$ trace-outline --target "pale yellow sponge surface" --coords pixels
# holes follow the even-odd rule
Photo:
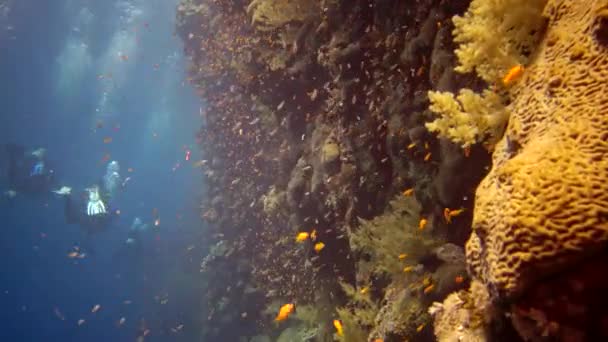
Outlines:
[[[472,274],[501,295],[508,297],[518,294],[539,278],[571,265],[605,247],[608,240],[608,48],[606,39],[608,22],[608,1],[579,0],[575,1],[548,1],[543,14],[549,19],[547,31],[534,59],[526,69],[522,79],[510,90],[513,101],[508,107],[511,116],[505,135],[496,147],[493,157],[493,168],[477,189],[472,235],[467,244],[467,260]]]

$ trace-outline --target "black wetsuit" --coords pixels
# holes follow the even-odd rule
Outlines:
[[[49,192],[54,185],[55,173],[49,162],[44,158],[39,158],[33,155],[25,153],[25,147],[13,144],[7,144],[6,148],[8,156],[8,178],[10,189],[22,193],[26,193],[33,194]]]
[[[87,191],[83,191],[75,195],[70,194],[66,196],[64,213],[67,224],[79,224],[84,231],[88,234],[94,234],[106,230],[115,216],[115,213],[111,211],[108,202],[105,197],[101,193],[102,200],[106,208],[106,212],[101,214],[93,215],[87,215],[87,208],[89,200],[89,194]]]

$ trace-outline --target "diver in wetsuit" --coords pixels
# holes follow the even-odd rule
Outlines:
[[[119,165],[116,161],[112,161],[107,167],[106,172],[101,181],[102,187],[96,184],[90,187],[85,189],[76,197],[72,196],[71,190],[68,186],[54,192],[66,197],[64,212],[67,224],[79,224],[89,235],[103,231],[107,228],[117,213],[111,210],[109,202],[114,196],[121,183],[121,178],[119,174]]]
[[[111,222],[115,215],[111,210],[108,202],[109,198],[107,194],[102,192],[97,184],[87,188],[75,197],[69,192],[61,194],[65,196],[65,203],[64,212],[67,224],[79,224],[89,235],[105,230]]]
[[[32,151],[28,151],[22,146],[14,144],[5,145],[8,156],[8,179],[10,190],[16,193],[38,194],[48,192],[54,184],[55,178],[55,173],[46,157],[46,151],[43,147]]]

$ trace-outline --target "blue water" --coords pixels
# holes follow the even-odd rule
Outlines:
[[[60,183],[81,190],[100,179],[109,160],[119,161],[123,178],[131,177],[123,192],[118,194],[111,207],[121,213],[107,231],[88,237],[75,225],[66,225],[63,214],[63,200],[56,195],[1,197],[0,202],[0,341],[134,341],[143,330],[148,330],[146,341],[196,341],[202,318],[202,280],[198,272],[196,255],[204,248],[200,238],[204,229],[198,218],[198,205],[203,186],[200,175],[192,163],[201,158],[193,137],[201,123],[198,99],[185,81],[185,61],[181,53],[181,42],[173,35],[176,0],[89,1],[83,0],[20,0],[14,2],[8,16],[0,19],[0,99],[0,144],[12,142],[31,147],[46,147],[48,159],[53,162]],[[136,216],[153,227],[144,233],[142,251],[138,253],[124,252],[128,229]],[[80,245],[88,254],[82,259],[67,258],[74,245]],[[9,187],[4,174],[0,181],[2,193]],[[90,311],[98,303],[102,308],[94,314]],[[185,160],[186,150],[191,150],[190,161]],[[157,227],[152,224],[157,217],[161,220]],[[125,324],[117,324],[123,316]]]

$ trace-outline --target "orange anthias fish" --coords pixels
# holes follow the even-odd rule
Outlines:
[[[451,210],[452,209],[446,208],[444,208],[444,212],[443,212],[446,223],[451,223],[452,216],[453,217],[454,217],[458,216],[464,212],[465,210],[464,208]]]
[[[280,308],[278,315],[275,319],[276,323],[277,322],[283,321],[288,318],[295,308],[295,304],[289,303],[284,305]]]
[[[317,233],[316,229],[312,229],[314,230],[310,233],[310,236],[313,241],[317,239]]]
[[[412,188],[410,188],[405,190],[401,193],[405,196],[410,196],[414,193],[414,189]]]
[[[314,247],[315,252],[319,253],[325,246],[326,245],[322,242],[319,242],[315,244]]]
[[[342,323],[338,320],[333,320],[333,324],[336,329],[336,332],[338,336],[343,336],[343,328]]]
[[[429,221],[425,218],[421,218],[419,222],[419,230],[421,230],[425,229],[426,226],[428,222]]]
[[[519,64],[509,69],[509,70],[505,75],[502,80],[502,82],[504,86],[508,86],[511,84],[520,77],[523,73],[525,69],[523,65]]]
[[[296,242],[300,242],[299,243],[303,242],[309,238],[310,234],[307,232],[300,232],[296,237]]]

